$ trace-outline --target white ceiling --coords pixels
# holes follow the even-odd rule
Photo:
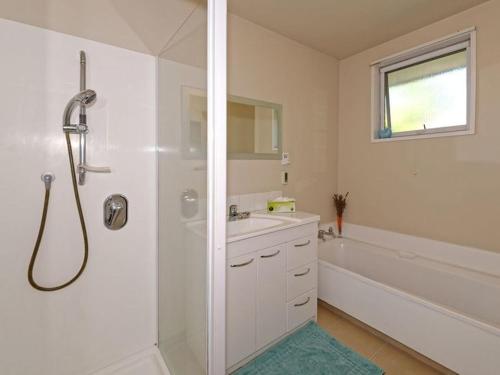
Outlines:
[[[488,0],[228,0],[230,12],[304,44],[338,58],[343,58],[484,2]],[[197,45],[199,49],[205,45],[206,33],[203,28],[206,23],[204,12],[204,0],[0,0],[0,17],[22,22],[155,55],[174,49],[178,55],[186,52],[178,50],[183,46],[178,40],[194,38],[193,32],[200,29]]]
[[[156,55],[162,51],[197,8],[201,8],[206,0],[56,0],[0,0],[0,17],[98,41],[145,53]]]
[[[313,48],[340,59],[344,58],[452,15],[487,1],[488,0],[228,0],[230,12]]]

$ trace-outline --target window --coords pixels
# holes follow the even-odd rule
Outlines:
[[[405,139],[426,138],[436,136],[468,134],[474,133],[474,81],[474,47],[475,35],[472,29],[379,61],[372,65],[372,95],[372,141],[380,141],[391,139]]]

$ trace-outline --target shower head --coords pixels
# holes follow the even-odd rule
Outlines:
[[[76,95],[72,100],[74,100],[81,103],[85,105],[90,105],[94,103],[96,99],[97,96],[95,91],[93,90],[84,90]]]
[[[84,90],[73,97],[68,103],[64,111],[63,118],[63,126],[69,126],[71,122],[71,117],[72,113],[76,106],[81,105],[86,106],[90,105],[94,103],[97,97],[96,91],[90,90]]]

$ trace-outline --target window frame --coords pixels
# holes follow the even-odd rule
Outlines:
[[[416,139],[475,134],[475,87],[476,83],[475,50],[475,28],[471,28],[402,52],[377,61],[371,64],[372,74],[372,119],[371,142],[384,142],[400,140]],[[467,65],[467,119],[466,124],[437,128],[416,130],[393,133],[391,138],[378,138],[378,131],[385,128],[386,104],[387,77],[386,73],[421,63],[464,50],[466,51]]]

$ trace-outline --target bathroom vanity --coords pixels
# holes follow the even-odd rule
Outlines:
[[[317,235],[319,216],[299,212],[287,214],[254,214],[248,219],[237,220],[228,222],[227,267],[227,325],[226,366],[230,371],[235,369],[295,329],[311,319],[316,319],[317,309]]]

